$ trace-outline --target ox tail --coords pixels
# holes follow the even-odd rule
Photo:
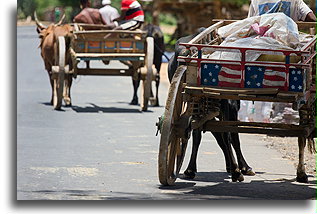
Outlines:
[[[307,141],[307,145],[308,149],[311,154],[315,154],[316,153],[316,149],[315,140],[312,138],[308,138]]]
[[[171,59],[169,58],[168,57],[160,47],[155,43],[154,44],[155,46],[158,50],[167,60],[168,61]]]

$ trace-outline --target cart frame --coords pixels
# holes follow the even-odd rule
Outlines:
[[[193,129],[199,128],[204,131],[221,132],[228,132],[260,134],[266,134],[284,137],[298,137],[299,147],[299,162],[297,172],[297,180],[301,182],[307,182],[307,177],[304,165],[303,152],[307,139],[310,144],[315,136],[315,116],[316,94],[315,84],[316,78],[316,35],[313,34],[310,41],[299,51],[273,50],[266,49],[229,47],[219,46],[222,40],[217,35],[217,29],[222,26],[234,22],[234,20],[214,20],[218,22],[211,26],[198,35],[188,43],[181,43],[180,45],[186,48],[185,55],[177,57],[180,64],[174,75],[169,91],[163,120],[162,120],[160,129],[161,133],[158,167],[160,183],[164,185],[173,185],[178,176],[184,158],[188,140]],[[214,120],[221,112],[215,101],[222,99],[258,101],[292,103],[293,110],[299,110],[300,120],[298,125],[285,124],[281,123],[268,123]],[[289,87],[288,77],[286,78],[284,86],[279,88],[245,88],[245,71],[248,66],[268,66],[283,67],[287,77],[289,76],[290,69],[296,68],[302,72],[305,87],[300,92],[288,91]],[[232,65],[241,69],[241,80],[237,88],[203,85],[201,79],[202,66],[210,64]],[[281,62],[269,61],[254,61],[250,62],[246,61],[246,54],[253,52],[264,54],[271,54],[282,53],[285,59]],[[241,55],[241,60],[209,59],[204,55],[216,51],[222,51],[239,52]],[[314,28],[317,23],[297,23],[299,28],[308,27]],[[295,54],[299,61],[293,63],[291,57]]]
[[[152,69],[154,52],[154,42],[152,37],[146,37],[146,31],[106,30],[103,25],[80,24],[74,23],[71,37],[59,37],[58,39],[56,52],[58,61],[56,62],[57,66],[52,66],[53,78],[56,83],[54,86],[54,101],[53,103],[54,109],[60,109],[62,104],[63,95],[67,94],[68,86],[65,80],[65,75],[70,75],[75,79],[78,75],[111,76],[130,76],[136,79],[141,72],[142,88],[142,93],[141,110],[146,111],[148,107],[148,103],[150,98],[151,85],[153,73]],[[112,60],[118,60],[128,66],[128,69],[90,68],[88,63],[93,60],[101,60],[106,63]],[[81,61],[85,61],[87,65],[86,68],[79,68],[77,64]],[[66,65],[68,61],[70,65]]]

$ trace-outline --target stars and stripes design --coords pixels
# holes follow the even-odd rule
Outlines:
[[[246,66],[245,75],[245,88],[278,88],[282,90],[285,88],[286,76],[285,68],[283,67],[274,67],[254,66]]]
[[[264,66],[247,65],[245,68],[245,75],[244,88],[278,88],[283,91],[303,92],[305,87],[304,84],[305,80],[304,71],[303,69],[294,68],[290,68],[288,77],[287,76],[286,69],[285,67],[274,67]],[[231,65],[208,63],[201,63],[201,85],[211,86],[230,87],[240,88],[241,86],[242,73],[240,65]],[[289,87],[285,86],[287,78],[288,78],[289,82]]]
[[[204,85],[218,86],[225,87],[240,87],[241,77],[241,66],[239,65],[224,65],[208,63],[202,63],[201,66],[201,84]]]

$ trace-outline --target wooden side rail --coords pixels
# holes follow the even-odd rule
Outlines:
[[[229,121],[207,121],[203,126],[203,131],[220,132],[248,133],[255,134],[266,134],[274,136],[287,137],[307,137],[315,130],[314,124],[302,126],[298,125],[285,124],[271,123],[261,123],[251,122]]]

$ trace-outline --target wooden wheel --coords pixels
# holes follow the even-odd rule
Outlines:
[[[179,134],[186,129],[186,122],[184,123],[184,118],[190,118],[187,116],[185,116],[186,106],[185,102],[184,102],[182,93],[185,76],[186,66],[180,66],[175,73],[170,86],[167,100],[164,115],[164,117],[161,129],[161,135],[159,153],[158,163],[159,179],[160,183],[164,185],[173,185],[179,173],[184,158],[188,140],[190,135],[188,131],[186,135]],[[185,124],[184,126],[179,124]],[[182,131],[177,130],[181,129]]]
[[[64,37],[60,36],[61,37],[58,37],[57,45],[55,51],[55,57],[56,63],[55,63],[58,67],[57,71],[58,71],[56,75],[52,75],[54,76],[54,89],[53,106],[55,110],[59,110],[61,108],[63,95],[64,82],[65,70],[65,58],[66,50],[65,41]]]
[[[154,40],[152,37],[148,37],[146,38],[147,44],[147,48],[145,62],[146,72],[146,76],[144,80],[143,79],[142,89],[142,93],[141,110],[143,111],[147,111],[149,99],[151,94],[151,86],[153,70],[152,68],[154,55]]]

